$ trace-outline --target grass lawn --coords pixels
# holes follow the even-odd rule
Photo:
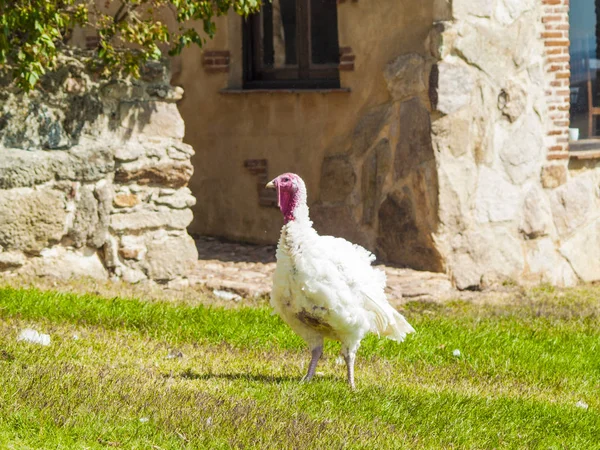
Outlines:
[[[350,391],[345,382],[345,369],[338,359],[339,343],[329,343],[318,370],[320,375],[310,384],[299,383],[310,355],[301,341],[265,306],[229,308],[143,301],[0,287],[0,449],[45,449],[122,448],[126,449],[235,448],[285,449],[362,448],[485,448],[600,449],[600,286],[557,291],[546,287],[515,294],[511,302],[473,304],[462,301],[441,304],[417,302],[405,304],[403,312],[418,331],[401,344],[370,337],[363,342],[356,364],[357,392]],[[20,331],[29,327],[52,336],[50,346],[16,341]]]

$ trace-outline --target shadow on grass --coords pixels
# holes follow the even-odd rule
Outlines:
[[[188,369],[176,375],[164,374],[165,377],[174,377],[191,380],[200,380],[223,379],[235,381],[236,380],[250,381],[276,384],[288,382],[295,382],[300,383],[303,377],[301,376],[296,377],[292,376],[277,376],[262,374],[240,373],[197,373],[190,369]],[[338,380],[338,378],[329,375],[316,377],[312,381],[325,380]]]

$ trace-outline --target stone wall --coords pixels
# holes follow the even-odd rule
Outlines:
[[[196,248],[186,229],[192,219],[191,207],[196,202],[186,185],[194,170],[189,160],[194,152],[190,146],[183,143],[184,125],[175,102],[181,99],[183,90],[169,86],[170,75],[164,65],[156,63],[146,66],[141,80],[116,80],[101,82],[90,77],[80,62],[66,57],[59,69],[42,78],[39,90],[29,95],[19,92],[7,77],[1,80],[0,93],[0,271],[63,277],[84,275],[102,279],[111,277],[133,282],[148,279],[164,282],[184,277],[189,267],[197,258]]]
[[[382,72],[388,89],[388,101],[366,111],[358,119],[352,132],[338,139],[328,149],[321,170],[320,195],[312,209],[319,231],[344,236],[375,251],[381,260],[413,268],[448,272],[459,289],[477,289],[508,280],[523,283],[547,282],[560,286],[600,280],[600,162],[569,153],[568,142],[569,111],[568,0],[436,0],[433,5],[434,23],[425,44],[429,54],[405,53],[391,60]]]
[[[546,24],[549,13],[566,14],[567,1],[558,0],[488,0],[484,1],[454,0],[451,5],[444,0],[439,0],[437,22],[431,35],[432,55],[438,60],[433,90],[432,134],[438,169],[440,226],[435,235],[436,246],[444,257],[447,268],[459,288],[475,288],[507,279],[523,282],[548,282],[559,286],[600,279],[600,171],[592,165],[568,172],[563,158],[553,158],[556,153],[566,154],[564,145],[557,149],[555,129],[568,126],[568,110],[557,109],[557,104],[566,105],[561,92],[555,92],[557,73],[568,80],[568,63],[552,71],[551,66]]]

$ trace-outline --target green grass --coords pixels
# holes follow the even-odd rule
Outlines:
[[[418,331],[401,344],[370,337],[363,341],[356,366],[357,392],[350,391],[345,383],[345,368],[338,363],[339,343],[328,343],[318,376],[311,384],[299,384],[309,356],[301,340],[264,306],[229,309],[180,303],[152,302],[0,287],[0,448],[17,449],[125,448],[130,449],[229,448],[408,448],[493,448],[600,449],[600,287],[558,291],[545,287],[517,294],[509,301],[475,304],[459,301],[442,304],[418,302],[406,303],[403,312]],[[47,347],[15,341],[18,334],[26,326],[51,335],[52,343]],[[183,357],[167,358],[176,349]],[[581,401],[589,405],[588,410],[575,406]],[[453,349],[460,349],[461,357],[452,356]]]

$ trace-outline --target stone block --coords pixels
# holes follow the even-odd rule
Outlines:
[[[570,239],[565,242],[560,248],[560,253],[568,259],[575,272],[583,282],[594,282],[600,280],[600,219],[596,219],[595,221],[584,227],[578,228]]]
[[[404,101],[421,94],[426,91],[427,87],[425,81],[428,75],[425,74],[426,66],[426,61],[421,55],[414,53],[401,55],[389,63],[384,70],[384,75],[390,95],[394,101]]]
[[[193,173],[193,165],[188,161],[175,161],[163,160],[157,162],[153,160],[146,160],[123,164],[118,167],[115,174],[115,181],[118,183],[130,183],[134,182],[140,185],[154,185],[175,188],[186,186]]]
[[[515,42],[515,38],[503,27],[497,26],[489,21],[488,26],[479,25],[475,26],[466,26],[455,43],[455,49],[469,65],[482,71],[497,83],[504,84],[505,80],[511,76],[516,66],[514,60],[515,46],[519,44]],[[452,75],[452,88],[456,89],[464,95],[466,86],[461,89],[462,80],[458,72]],[[440,81],[442,78],[442,70],[440,66]],[[454,89],[447,89],[449,93]],[[466,85],[469,85],[468,81],[466,80]]]
[[[148,276],[153,280],[162,281],[167,281],[187,275],[192,269],[194,264],[198,259],[198,254],[194,240],[189,235],[173,236],[165,236],[161,233],[157,233],[157,237],[149,241],[147,244],[148,251],[145,263]]]
[[[120,241],[119,254],[123,259],[136,260],[138,261],[143,260],[147,252],[147,248],[145,244],[145,240],[144,236],[122,236]]]
[[[536,184],[531,186],[524,196],[522,218],[519,228],[522,233],[529,239],[534,239],[549,234],[552,228],[552,214],[550,204],[547,197],[539,186]]]
[[[428,162],[434,163],[435,159],[432,143],[430,114],[419,99],[415,98],[401,104],[400,107],[399,118],[400,122],[399,127],[400,133],[394,161],[395,175],[396,180],[405,178],[409,175],[417,168]]]
[[[26,261],[25,257],[22,253],[9,251],[10,252],[0,252],[0,271],[15,269],[20,267],[24,265]]]
[[[468,231],[454,236],[452,244],[453,252],[450,258],[450,270],[457,288],[462,290],[469,289],[478,289],[485,286],[506,280],[518,280],[521,276],[525,267],[525,263],[521,241],[508,230],[503,228],[482,228],[474,231]]]
[[[551,189],[559,187],[567,182],[568,175],[568,171],[566,166],[562,165],[547,165],[543,167],[542,166],[541,177],[542,186],[547,189]]]
[[[10,250],[18,250],[31,254],[37,254],[44,248],[61,240],[65,233],[67,214],[65,210],[65,199],[63,193],[53,190],[35,190],[28,188],[19,188],[0,192],[0,246]]]
[[[403,191],[390,194],[382,204],[378,212],[379,225],[377,241],[377,253],[384,261],[419,270],[424,270],[438,272],[443,271],[443,260],[436,247],[431,236],[431,232],[421,224],[418,217],[420,205],[416,204],[415,194],[405,187]]]
[[[164,190],[160,190],[162,191],[159,196],[154,199],[154,203],[176,209],[183,209],[193,207],[196,203],[196,199],[192,194],[190,188],[182,188],[177,190],[171,194],[163,194]]]
[[[522,206],[522,197],[519,189],[509,182],[504,179],[500,173],[482,165],[479,170],[477,189],[475,195],[475,217],[478,223],[495,222],[506,222],[518,219]]]
[[[558,232],[561,237],[569,235],[592,219],[595,194],[593,179],[582,176],[571,180],[566,184],[552,191],[550,195],[550,200],[554,223]]]
[[[106,147],[77,146],[67,151],[29,151],[14,149],[0,152],[0,189],[9,189],[19,187],[29,187],[55,180],[65,180],[85,182],[97,181],[105,177],[114,170],[113,149]]]
[[[495,0],[453,0],[452,5],[454,18],[460,20],[468,20],[471,16],[481,18],[490,18],[494,11],[494,6]]]
[[[120,123],[126,137],[137,135],[183,139],[185,132],[185,128],[183,120],[177,108],[176,104],[157,101],[150,101],[148,102],[123,102],[120,106]]]
[[[145,148],[141,145],[134,142],[129,142],[119,145],[115,150],[115,159],[120,162],[127,162],[134,161],[140,158],[145,155]]]
[[[528,271],[526,278],[535,283],[549,283],[553,285],[564,287],[573,286],[577,284],[579,280],[568,261],[558,252],[554,242],[550,238],[536,239],[528,245],[526,257]]]
[[[193,219],[193,212],[189,209],[177,210],[168,209],[157,211],[140,211],[111,215],[111,229],[117,232],[142,230],[163,228],[170,229],[184,229],[190,224]]]
[[[370,154],[363,163],[361,188],[362,190],[363,215],[363,223],[368,224],[372,223],[380,203],[386,176],[390,171],[392,163],[392,153],[390,144],[388,138],[383,138],[372,150]]]
[[[526,117],[523,121],[513,126],[509,126],[505,123],[500,123],[496,124],[494,136],[494,147],[498,153],[502,162],[504,169],[514,184],[519,185],[536,178],[544,159],[545,150],[543,137],[545,133],[545,128],[537,116],[531,115]]]
[[[121,208],[129,208],[137,205],[140,203],[140,199],[137,194],[129,193],[119,193],[114,196],[113,201],[114,206]]]
[[[104,244],[104,238],[108,232],[108,228],[107,224],[100,221],[99,215],[98,202],[94,194],[94,187],[82,186],[77,191],[75,203],[75,211],[72,225],[68,232],[68,236],[72,241],[72,245],[78,248],[90,243],[97,242],[99,248]]]
[[[85,247],[78,250],[71,250],[58,245],[48,249],[44,249],[39,257],[34,258],[30,260],[30,264],[23,269],[28,273],[31,273],[37,276],[41,276],[61,279],[66,280],[73,278],[87,277],[102,280],[108,279],[108,273],[96,249]]]
[[[508,80],[498,96],[498,108],[502,113],[511,123],[516,121],[524,112],[526,108],[528,94],[523,86],[513,80]],[[542,130],[539,126],[535,129],[542,131]]]
[[[331,203],[335,203],[344,202],[352,192],[356,183],[357,178],[353,167],[347,157],[343,156],[334,156],[330,157],[326,157],[323,162],[321,171],[320,194],[320,198],[322,202]]]
[[[497,0],[496,5],[496,12],[495,16],[498,21],[499,22],[504,25],[510,25],[513,23],[527,11],[531,10],[535,6],[536,0]]]
[[[430,90],[435,93],[433,101],[433,107],[438,111],[444,114],[451,114],[470,103],[472,94],[475,87],[475,83],[472,75],[470,69],[458,60],[456,61],[449,60],[440,62],[435,68],[437,80],[435,85]]]
[[[370,110],[360,118],[352,134],[352,142],[350,152],[354,155],[361,156],[376,142],[379,135],[389,120],[390,112],[390,105],[384,104]]]

